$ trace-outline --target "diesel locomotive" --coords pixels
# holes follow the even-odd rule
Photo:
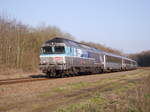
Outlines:
[[[51,77],[52,76],[56,76],[63,77],[67,75],[70,76],[76,75],[84,73],[88,73],[88,74],[105,72],[129,70],[137,68],[137,62],[124,56],[121,56],[103,51],[87,45],[85,45],[75,41],[63,38],[56,37],[51,40],[46,41],[42,46],[41,48],[40,61],[39,67],[41,71]]]

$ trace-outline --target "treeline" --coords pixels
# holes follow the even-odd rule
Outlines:
[[[63,32],[58,28],[54,26],[41,26],[34,28],[24,24],[15,20],[5,18],[0,16],[0,69],[6,68],[21,69],[25,71],[32,71],[37,70],[39,62],[39,58],[40,48],[44,41],[51,39],[57,36],[57,37],[61,37],[65,38],[74,39],[74,37],[68,33],[65,33]],[[116,53],[121,53],[116,50],[111,49],[101,45],[92,43],[85,43],[87,44],[106,51]],[[81,42],[84,43],[86,42]]]
[[[62,32],[60,29],[54,26],[40,26],[36,28],[32,28],[28,26],[16,21],[17,20],[12,20],[0,17],[0,68],[5,68],[5,67],[18,69],[22,69],[26,71],[32,71],[37,69],[39,63],[39,59],[40,47],[45,40],[51,39],[56,36],[68,38],[70,39],[73,38],[70,34]]]
[[[150,50],[146,51],[144,51],[140,53],[134,54],[129,55],[129,57],[137,61],[138,65],[142,67],[145,67],[150,66]]]
[[[123,52],[122,52],[119,50],[110,48],[110,47],[105,46],[98,43],[88,42],[81,41],[81,43],[82,43],[89,46],[94,47],[101,50],[112,53],[120,55],[124,55]]]

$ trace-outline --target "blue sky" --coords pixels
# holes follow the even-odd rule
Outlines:
[[[117,49],[121,50],[126,53],[133,53],[140,52],[144,50],[150,50],[150,44],[149,46],[150,40],[150,0],[0,0],[0,13],[5,14],[5,13],[9,16],[23,22],[24,23],[35,27],[43,23],[47,25],[54,25],[58,27],[62,30],[71,34],[75,37],[80,41],[94,42],[98,43]]]

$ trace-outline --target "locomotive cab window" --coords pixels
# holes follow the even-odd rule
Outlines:
[[[54,47],[55,53],[56,54],[64,54],[65,53],[65,49],[64,46],[56,46]]]
[[[44,54],[52,54],[53,53],[52,48],[53,47],[47,46],[42,48],[41,49],[41,53]]]

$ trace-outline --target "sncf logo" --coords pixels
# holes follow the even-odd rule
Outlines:
[[[57,61],[63,60],[63,57],[55,57],[53,58]]]

